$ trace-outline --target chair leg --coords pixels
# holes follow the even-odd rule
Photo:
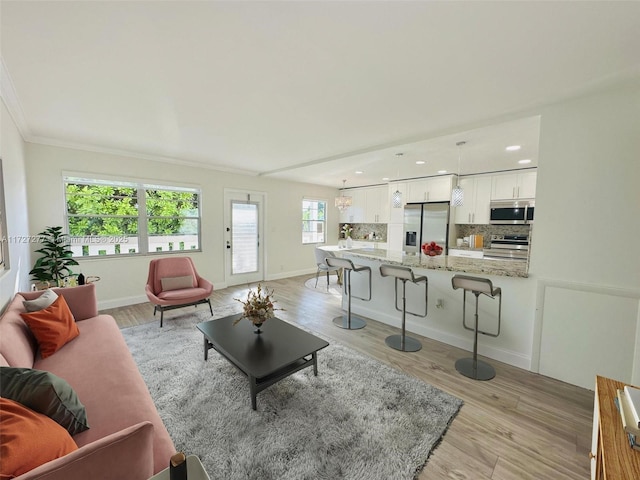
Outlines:
[[[160,322],[160,326],[162,329],[163,325],[163,319],[164,309],[160,308],[161,315]]]
[[[318,267],[316,274],[316,280],[315,287],[313,288],[317,288],[318,279],[320,270]]]
[[[344,270],[343,289],[347,296],[347,314],[336,317],[333,319],[333,323],[337,326],[344,329],[353,330],[362,328],[366,326],[366,322],[361,318],[351,314],[351,281],[350,283],[351,270],[347,269]]]
[[[328,271],[326,272],[327,280],[327,290],[329,290],[330,280],[330,272]]]
[[[211,299],[207,299],[207,302],[209,306],[210,310],[211,316],[213,316],[212,306],[210,300]]]

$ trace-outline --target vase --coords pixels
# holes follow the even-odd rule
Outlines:
[[[261,322],[259,323],[254,323],[254,325],[256,328],[254,331],[255,334],[260,334],[263,332],[260,329],[263,323]]]
[[[346,248],[352,248],[353,244],[353,242],[351,236],[348,236],[346,240]]]

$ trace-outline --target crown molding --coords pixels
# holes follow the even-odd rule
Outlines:
[[[249,176],[258,176],[258,172],[221,165],[211,164],[203,162],[185,160],[157,155],[147,154],[139,152],[131,151],[73,142],[64,141],[47,137],[37,136],[32,135],[24,140],[29,143],[55,147],[84,151],[101,154],[133,158],[176,165],[219,171],[227,173]]]
[[[0,97],[6,105],[7,109],[20,133],[25,141],[30,135],[30,130],[27,123],[21,103],[18,98],[13,82],[3,58],[0,55]]]
[[[22,106],[7,67],[0,54],[0,98],[5,104],[24,141],[30,143],[92,152],[102,154],[121,156],[190,167],[207,169],[248,176],[258,176],[259,172],[220,165],[210,164],[202,162],[182,160],[132,151],[115,149],[93,145],[63,141],[47,137],[33,135],[27,123]]]

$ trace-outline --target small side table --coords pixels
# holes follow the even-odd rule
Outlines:
[[[188,480],[210,480],[209,476],[205,470],[198,456],[192,455],[187,455],[186,460],[187,464]],[[160,472],[151,477],[149,480],[170,480],[169,469],[168,467]]]

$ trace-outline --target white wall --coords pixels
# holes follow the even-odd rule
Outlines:
[[[640,384],[640,253],[637,248],[640,237],[640,86],[636,83],[550,106],[541,110],[541,132],[536,201],[536,217],[533,233],[530,274],[538,280],[537,320],[534,333],[534,371],[538,365],[541,373],[593,389],[594,374],[612,376],[622,381]]]
[[[521,116],[542,115],[536,210],[531,257],[530,280],[536,299],[533,326],[528,321],[521,335],[531,335],[531,369],[591,389],[597,372],[640,385],[640,256],[636,249],[640,229],[640,85],[634,84],[525,112]],[[299,236],[300,199],[305,195],[330,199],[337,193],[334,189],[284,182],[262,177],[246,177],[207,170],[55,147],[27,144],[27,172],[30,209],[30,233],[36,233],[46,226],[63,222],[61,171],[69,170],[112,174],[117,171],[127,176],[200,184],[203,190],[203,252],[194,255],[198,268],[216,284],[224,280],[222,247],[222,193],[224,187],[263,191],[267,193],[267,276],[272,278],[314,270],[312,246],[302,247]],[[114,302],[139,299],[146,276],[148,256],[132,259],[82,261],[84,273],[103,277],[98,286],[100,300]],[[328,243],[336,243],[337,212],[330,208]],[[521,346],[516,350],[526,355],[528,349]]]
[[[9,269],[0,274],[0,310],[4,308],[11,299],[16,291],[29,290],[28,273],[31,267],[29,256],[30,248],[29,244],[13,240],[13,238],[28,234],[28,215],[25,170],[25,160],[24,143],[18,130],[3,101],[0,104],[0,156],[3,161],[4,191],[6,211],[7,237],[9,252]]]
[[[214,283],[216,289],[224,286],[224,261],[223,188],[230,188],[265,192],[267,200],[265,225],[266,231],[266,279],[290,276],[315,271],[314,245],[301,245],[301,201],[304,196],[327,200],[329,206],[328,243],[337,243],[338,212],[331,205],[337,189],[284,181],[269,178],[237,175],[213,170],[100,153],[27,143],[27,173],[30,204],[34,205],[30,217],[30,232],[37,233],[50,225],[64,225],[63,172],[73,171],[116,176],[122,178],[133,178],[199,186],[202,190],[202,252],[191,254],[200,274]],[[150,256],[133,257],[85,260],[80,259],[80,268],[85,275],[97,275],[102,279],[96,284],[101,308],[145,301],[144,292]]]

